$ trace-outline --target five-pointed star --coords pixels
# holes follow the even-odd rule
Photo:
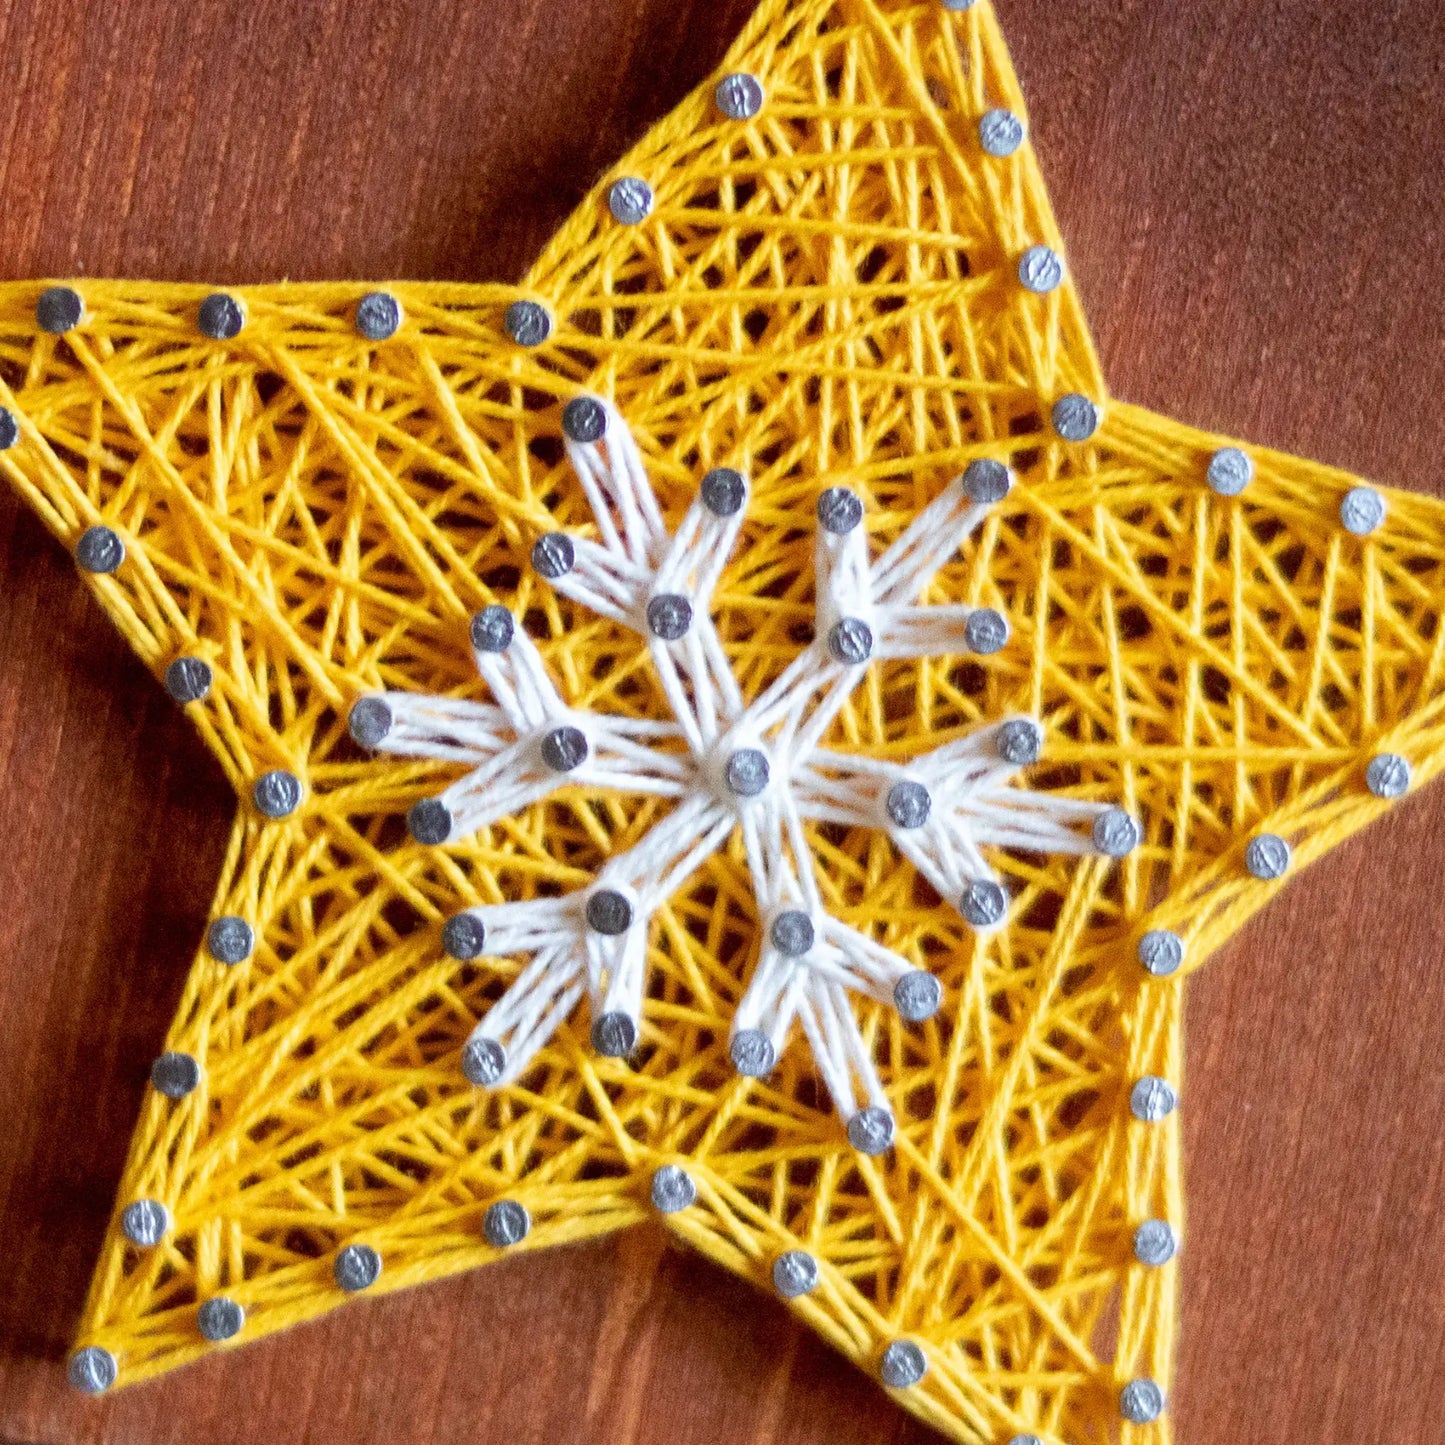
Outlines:
[[[683,1168],[697,1191],[668,1227],[741,1275],[778,1289],[839,1348],[898,1387],[900,1402],[961,1440],[1098,1438],[1124,1416],[1135,1439],[1166,1439],[1179,1197],[1177,1098],[1182,980],[1284,880],[1440,767],[1445,508],[1291,459],[1225,444],[1106,398],[1025,134],[1022,103],[989,9],[879,0],[768,0],[722,68],[739,79],[698,92],[623,161],[554,241],[521,288],[391,286],[400,314],[362,288],[264,287],[206,303],[203,289],[102,283],[0,290],[0,467],[75,554],[119,627],[194,715],[242,800],[225,876],[120,1187],[114,1228],[84,1313],[77,1383],[129,1382],[346,1300],[644,1218],[659,1168]],[[466,636],[471,615],[496,602],[523,617],[570,705],[647,719],[665,716],[638,639],[537,584],[526,562],[538,534],[590,521],[559,441],[560,404],[585,391],[607,396],[636,433],[669,524],[681,517],[707,469],[737,467],[753,488],[741,547],[716,592],[717,631],[749,696],[795,655],[812,619],[810,514],[820,490],[846,484],[863,496],[880,550],[972,459],[1006,459],[1020,482],[924,599],[999,608],[1014,634],[1000,653],[876,665],[833,726],[850,751],[906,758],[1014,711],[1046,721],[1045,757],[1030,786],[1121,802],[1145,823],[1145,843],[1121,866],[997,853],[1014,898],[1010,928],[978,942],[884,839],[832,824],[811,833],[830,911],[940,978],[945,1007],[919,1030],[878,1008],[859,1017],[899,1124],[893,1149],[875,1159],[851,1151],[806,1059],[790,1052],[767,1082],[738,1078],[727,1057],[727,1023],[750,975],[757,938],[742,856],[726,849],[656,916],[642,1045],[630,1062],[597,1058],[574,1020],[512,1087],[478,1094],[459,1071],[461,1044],[516,972],[515,960],[447,958],[439,929],[459,906],[548,896],[583,883],[657,818],[662,801],[560,792],[467,841],[434,849],[408,843],[403,818],[457,769],[362,755],[345,730],[350,704],[378,689],[481,699]]]

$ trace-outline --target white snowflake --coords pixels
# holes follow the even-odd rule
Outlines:
[[[465,910],[446,922],[443,946],[456,958],[519,956],[530,960],[473,1032],[462,1054],[466,1077],[482,1087],[513,1082],[587,993],[593,1046],[605,1056],[627,1056],[638,1040],[644,997],[650,916],[741,827],[763,939],[759,961],[731,1025],[730,1058],[742,1074],[768,1075],[797,1019],[855,1148],[877,1154],[891,1144],[894,1118],[847,996],[851,990],[891,1005],[910,1023],[928,1019],[942,1003],[937,979],[825,911],[803,823],[811,820],[882,829],[975,930],[1001,926],[1009,897],[980,850],[989,845],[1049,852],[1126,854],[1140,841],[1138,823],[1120,808],[1014,787],[1011,775],[1038,758],[1044,733],[1036,719],[1011,716],[903,764],[825,750],[820,743],[871,661],[999,650],[1009,637],[1005,617],[991,608],[915,605],[922,589],[1009,489],[1013,477],[1000,461],[975,459],[875,562],[869,560],[861,499],[844,487],[824,490],[816,508],[816,639],[750,704],[746,704],[710,617],[710,599],[744,521],[748,482],[733,469],[710,471],[675,534],[668,535],[635,440],[612,405],[584,395],[564,409],[566,449],[596,518],[598,540],[549,533],[533,547],[533,566],[567,597],[642,634],[676,721],[662,723],[580,711],[562,701],[535,646],[503,606],[486,607],[470,624],[475,660],[495,705],[395,691],[361,699],[351,711],[352,734],[370,749],[468,764],[466,776],[411,810],[409,828],[421,843],[443,843],[479,830],[570,784],[673,797],[678,803],[631,849],[608,860],[591,886],[570,895]]]

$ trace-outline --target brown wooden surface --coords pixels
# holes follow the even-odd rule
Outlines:
[[[204,920],[231,810],[225,786],[187,726],[89,602],[62,550],[6,495],[0,506],[0,1138],[0,1442],[416,1444],[459,1441],[832,1445],[933,1440],[770,1300],[643,1232],[384,1299],[95,1404],[68,1395],[60,1367],[144,1085]],[[741,0],[0,0],[0,274],[115,274],[217,281],[351,277],[513,278],[608,160],[713,66],[746,14]],[[1434,0],[1371,4],[1268,0],[999,0],[1057,206],[1115,392],[1189,420],[1314,455],[1392,483],[1445,490],[1445,10]],[[1174,1412],[1185,1445],[1439,1441],[1445,1393],[1445,789],[1436,789],[1334,854],[1212,962],[1190,995],[1185,1339]]]

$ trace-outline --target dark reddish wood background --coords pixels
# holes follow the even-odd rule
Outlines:
[[[60,1368],[142,1091],[204,919],[231,812],[225,785],[185,723],[91,605],[61,549],[6,495],[0,503],[0,1135],[0,1441],[36,1445],[281,1441],[389,1445],[460,1441],[832,1445],[933,1440],[770,1300],[642,1232],[384,1299],[93,1405],[68,1395]],[[746,16],[744,0],[0,0],[0,275],[110,274],[232,282],[278,278],[513,278],[602,168],[715,64]],[[1445,12],[1436,1],[1221,0],[1185,5],[1126,0],[1000,0],[1064,230],[1116,393],[1190,420],[1317,456],[1394,484],[1441,489],[1445,439]],[[1173,1411],[1185,1445],[1351,1444],[1439,1440],[1445,1381],[1445,790],[1435,791],[1337,852],[1212,962],[1191,993],[1185,1339]]]

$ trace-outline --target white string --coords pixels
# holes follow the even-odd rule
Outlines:
[[[926,607],[899,607],[880,609],[877,615],[877,640],[873,655],[880,660],[918,658],[967,651],[966,630],[968,620],[978,609],[961,605],[941,605]]]
[[[925,976],[906,959],[826,913],[804,824],[809,821],[882,829],[955,908],[970,884],[998,882],[980,849],[991,846],[1071,853],[1094,852],[1090,828],[1108,805],[1028,791],[1012,781],[1019,768],[999,755],[1003,723],[981,728],[904,764],[819,747],[870,661],[961,652],[971,606],[919,606],[916,600],[989,510],[955,480],[871,564],[861,523],[836,533],[820,525],[815,546],[816,637],[748,707],[711,618],[711,599],[739,534],[746,507],[716,516],[698,495],[670,539],[634,437],[612,405],[603,402],[607,428],[598,443],[566,442],[567,454],[593,512],[598,538],[572,537],[574,565],[552,583],[559,592],[644,636],[674,723],[647,722],[570,710],[562,701],[535,646],[519,629],[502,652],[473,651],[496,705],[387,693],[391,729],[379,746],[390,752],[469,764],[472,770],[443,793],[458,838],[570,783],[676,798],[679,802],[632,848],[608,861],[591,887],[565,897],[466,910],[484,932],[484,954],[530,958],[471,1036],[490,1045],[494,1082],[515,1081],[587,992],[593,1017],[641,1030],[650,919],[740,826],[762,935],[758,961],[732,1022],[733,1057],[755,1073],[778,1057],[797,1021],[841,1117],[849,1122],[863,1109],[887,1111],[888,1102],[848,996],[854,993],[901,1007],[899,989]],[[754,797],[737,796],[726,783],[729,758],[740,748],[761,748],[769,762],[769,783]],[[556,774],[542,761],[541,740],[562,725],[583,731],[588,757],[569,772]],[[906,827],[889,812],[890,789],[905,781],[927,790],[928,817]],[[604,892],[625,921],[615,932],[591,925],[588,910]],[[648,609],[661,596],[672,610],[655,635]],[[679,597],[692,611],[676,637]],[[840,623],[852,627],[851,640],[831,641]]]
[[[920,512],[872,568],[873,602],[878,609],[912,605],[936,574],[987,516],[992,504],[972,502],[965,493],[960,476]]]
[[[424,757],[442,761],[475,764],[484,762],[506,747],[515,736],[505,713],[495,706],[458,699],[394,692],[377,694],[386,703],[392,722],[387,736],[377,745],[379,750],[410,757]]]

